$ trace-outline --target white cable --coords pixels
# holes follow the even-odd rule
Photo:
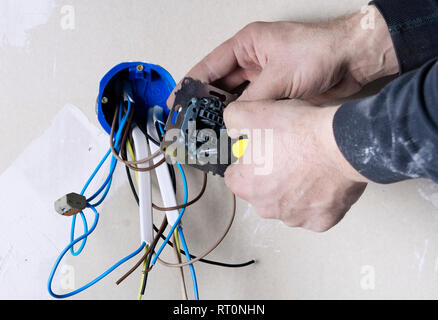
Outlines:
[[[152,205],[151,183],[150,172],[138,172],[138,189],[139,207],[140,227],[141,241],[143,241],[150,245],[153,240],[153,228]],[[141,159],[146,158],[149,154],[146,137],[140,129],[136,125],[132,131],[132,135],[134,146],[136,159]],[[149,167],[148,163],[136,165],[140,168]]]
[[[172,207],[177,206],[175,191],[173,187],[172,181],[169,170],[167,165],[161,165],[154,169],[156,174],[164,207]],[[170,226],[174,225],[178,218],[179,214],[178,210],[165,211],[167,219]],[[153,137],[157,136],[156,128],[153,124],[147,126],[147,131],[149,135]],[[150,145],[151,153],[156,152],[160,147],[152,142],[148,144]],[[151,109],[148,117],[149,121],[154,121],[153,113],[157,107]],[[161,157],[156,157],[152,160],[156,163],[162,159]]]

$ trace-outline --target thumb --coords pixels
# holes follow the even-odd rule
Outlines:
[[[266,108],[266,101],[235,101],[227,106],[224,111],[224,120],[228,135],[232,138],[237,138],[243,134],[246,134],[253,129],[258,128],[262,128],[264,123],[264,113],[261,109]]]

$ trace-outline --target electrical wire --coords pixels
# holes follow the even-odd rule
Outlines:
[[[144,272],[150,265],[150,259],[152,254],[154,250],[154,248],[153,248],[149,251],[148,252],[149,246],[146,246],[145,251],[145,253],[149,252],[149,253],[143,263],[143,269],[140,286],[138,297],[138,300],[142,300],[142,297],[144,294],[148,278],[148,273]],[[132,160],[136,159],[132,144],[129,138],[126,144],[127,150],[130,155]],[[138,173],[139,172],[135,171],[136,181],[138,186]],[[123,159],[126,159],[126,152],[123,152],[121,155]],[[128,176],[130,177],[130,173],[129,169],[126,165],[125,168],[127,171]],[[139,199],[137,195],[138,194],[135,194],[137,202],[138,205],[139,203]],[[133,184],[132,179],[129,179],[129,183],[134,187]]]
[[[151,160],[152,160],[161,154],[160,150],[158,150],[154,153],[146,158],[134,161],[130,161],[122,159],[119,155],[118,152],[115,147],[113,142],[114,138],[115,124],[117,117],[117,113],[115,113],[112,124],[110,134],[110,148],[112,153],[115,158],[134,170],[141,169],[139,168],[131,167],[132,165],[136,165],[145,163]],[[154,168],[140,168],[143,169],[147,169],[151,170]],[[129,101],[128,99],[128,103],[130,103]]]
[[[53,278],[61,260],[74,244],[89,236],[95,229],[98,223],[99,218],[99,214],[96,209],[92,205],[88,204],[88,208],[90,208],[95,214],[95,218],[94,222],[92,226],[89,231],[71,242],[61,253],[58,257],[51,271],[48,281],[48,290],[51,296],[55,298],[65,298],[70,297],[83,291],[90,287],[101,280],[121,265],[135,256],[142,251],[146,244],[144,241],[137,250],[120,260],[107,270],[103,273],[88,283],[78,289],[68,293],[64,294],[57,294],[53,292],[52,287]]]
[[[181,219],[185,211],[185,208],[182,208],[177,219],[176,220],[174,224],[171,228],[171,230],[166,238],[160,247],[152,260],[151,265],[145,272],[149,272],[152,268],[155,265],[156,261],[175,230]],[[187,200],[188,190],[187,185],[187,181],[185,177],[184,171],[183,171],[181,166],[178,162],[176,163],[180,171],[183,180],[184,190],[184,195],[185,201]],[[115,283],[119,284],[122,281],[140,265],[143,261],[146,255],[146,253],[142,258],[142,259],[138,261],[136,265],[130,270],[121,278]]]
[[[190,256],[188,248],[183,232],[181,225],[178,223],[176,232],[179,234],[184,251],[188,261],[190,261]],[[199,300],[199,297],[197,281],[195,270],[193,264],[190,264],[189,267],[193,283],[194,292],[195,296],[195,300]],[[177,163],[178,168],[180,172],[181,176],[183,180],[184,190],[184,201],[183,199],[184,204],[186,204],[188,199],[188,192],[187,181],[183,170],[181,164]],[[158,258],[159,254],[159,250],[152,261],[152,265],[154,264],[154,260]],[[182,212],[180,212],[180,216],[182,217]],[[185,208],[184,207],[181,211],[185,210]],[[163,243],[163,248],[165,244],[166,243]],[[175,231],[173,231],[174,233],[175,235]]]
[[[233,199],[233,203],[232,214],[230,221],[227,226],[225,230],[218,240],[217,240],[213,246],[197,257],[184,263],[178,264],[174,264],[166,262],[161,259],[160,258],[159,262],[168,267],[182,267],[193,264],[194,263],[201,260],[202,258],[206,256],[214,250],[223,240],[227,234],[231,227],[234,220],[236,209],[236,198],[234,194],[232,194]]]
[[[182,208],[176,220],[172,226],[170,231],[168,235],[158,250],[151,263],[151,268],[155,265],[156,261],[159,257],[165,246],[169,240],[171,236],[177,227],[181,220],[186,208]],[[186,195],[188,194],[187,180],[186,180],[184,172],[179,162],[175,162],[177,166],[180,171],[182,177],[184,190],[184,194],[185,202],[187,201]]]
[[[62,258],[69,249],[74,256],[80,254],[84,247],[88,236],[94,231],[98,223],[99,215],[95,208],[103,202],[107,195],[111,186],[113,174],[118,161],[124,162],[131,189],[138,203],[138,197],[129,170],[140,171],[148,171],[152,170],[165,162],[164,156],[160,161],[146,168],[137,168],[136,165],[150,161],[161,154],[159,150],[145,159],[129,161],[122,158],[127,148],[132,147],[129,142],[128,137],[131,130],[131,124],[133,113],[133,109],[129,100],[126,111],[122,117],[122,103],[118,106],[114,115],[110,136],[110,148],[86,183],[81,193],[83,195],[91,182],[111,153],[112,153],[110,168],[108,176],[102,185],[92,196],[87,199],[87,205],[95,214],[95,221],[89,230],[84,212],[80,212],[84,228],[83,234],[74,240],[74,235],[76,215],[73,216],[71,232],[71,242],[61,253],[56,262],[49,277],[48,286],[49,293],[56,298],[65,298],[83,291],[96,283],[113,271],[119,266],[144,250],[144,255],[139,262],[144,264],[142,283],[139,298],[144,292],[148,273],[157,261],[169,266],[182,268],[184,266],[189,266],[192,277],[196,300],[199,297],[195,272],[193,263],[199,261],[221,266],[234,267],[240,267],[252,264],[254,260],[241,264],[228,264],[202,259],[216,248],[223,239],[230,228],[235,215],[236,202],[233,194],[233,214],[232,219],[224,234],[214,246],[199,257],[191,256],[181,228],[179,223],[187,207],[193,204],[201,198],[206,188],[207,176],[204,172],[203,185],[199,194],[192,200],[187,202],[188,191],[186,178],[181,165],[176,163],[183,179],[185,199],[182,205],[166,208],[152,204],[156,210],[165,211],[181,209],[178,219],[172,227],[167,237],[162,236],[167,225],[167,221],[165,217],[159,230],[154,226],[157,233],[151,246],[147,247],[145,242],[134,252],[119,261],[106,271],[82,287],[69,293],[61,295],[55,294],[51,288],[53,277]],[[175,248],[178,255],[184,252],[188,261],[183,264],[180,259],[177,264],[171,264],[160,260],[159,256],[166,245],[174,246],[169,242],[170,236],[179,235],[183,250],[176,245]],[[160,247],[156,254],[152,257],[159,238],[164,238],[164,242]],[[119,279],[118,284],[140,265],[136,264],[126,275]],[[73,246],[82,240],[80,249],[75,252]],[[160,144],[147,134],[148,140],[157,145]],[[172,179],[175,186],[175,174],[171,166]],[[89,203],[98,197],[103,192],[100,198],[93,204]],[[118,130],[114,130],[118,122]],[[121,157],[118,152],[122,152]]]
[[[83,291],[98,282],[121,265],[142,251],[146,244],[144,241],[137,250],[119,261],[100,275],[80,288],[66,294],[57,294],[53,292],[52,287],[53,278],[62,259],[69,250],[71,251],[73,255],[79,255],[83,248],[84,248],[86,239],[96,228],[99,220],[99,214],[95,207],[102,203],[107,195],[112,182],[112,178],[117,162],[113,156],[110,167],[110,171],[105,181],[98,190],[91,197],[87,199],[87,208],[90,208],[95,214],[95,218],[92,226],[88,231],[88,226],[83,212],[80,213],[83,218],[84,228],[84,233],[78,238],[74,239],[75,223],[75,219],[72,219],[71,238],[70,244],[60,253],[50,273],[48,281],[48,290],[51,295],[56,298],[67,298]],[[127,119],[127,115],[129,112],[131,107],[128,102],[128,110],[126,115],[122,118],[121,111],[117,111],[120,125],[115,138],[115,148],[120,149],[120,137]],[[90,184],[108,157],[111,152],[107,152],[85,184],[80,194],[83,195]],[[103,190],[105,190],[100,200],[99,199],[95,205],[89,203],[101,194]],[[72,248],[80,241],[82,241],[80,249],[75,252]],[[76,215],[72,216],[75,218]]]
[[[212,251],[220,244],[225,237],[231,227],[234,220],[236,209],[236,198],[233,193],[233,199],[232,203],[233,203],[232,215],[230,221],[223,234],[213,246],[197,258],[192,260],[188,259],[189,261],[185,263],[179,264],[171,264],[167,263],[168,266],[178,266],[193,265],[193,263],[208,255]],[[177,161],[176,164],[181,174],[183,180],[184,194],[188,194],[187,187],[187,183],[184,172],[180,164]],[[161,252],[165,245],[169,240],[169,234],[164,242],[161,246],[157,253],[152,261],[152,265],[149,271],[153,267]],[[171,233],[178,226],[181,219],[183,215],[185,208],[182,208],[178,217],[171,229]],[[162,135],[165,133],[160,123],[158,123],[158,127]],[[184,199],[186,200],[186,196]]]
[[[168,218],[164,217],[161,225],[151,245],[148,249],[135,265],[116,281],[117,286],[118,285],[123,281],[131,274],[142,264],[149,254],[151,252],[153,252],[153,249],[163,233],[166,228],[168,224],[167,219]]]
[[[189,266],[192,278],[194,290],[195,300],[199,300],[199,295],[197,281],[196,274],[195,272],[193,263],[192,262]],[[177,229],[180,236],[181,242],[187,258],[188,262],[190,262],[191,261],[189,252],[187,244],[184,237],[183,231],[181,225],[178,225]]]
[[[192,200],[186,203],[184,203],[180,205],[169,207],[160,207],[154,204],[151,204],[153,208],[159,211],[169,211],[181,209],[186,208],[191,205],[197,202],[203,195],[206,189],[207,183],[207,175],[204,171],[203,174],[203,183],[200,191],[198,195]]]
[[[200,262],[221,267],[234,268],[239,268],[246,267],[255,263],[257,261],[253,260],[250,260],[246,262],[233,264],[231,263],[227,263],[210,260],[202,258],[202,259],[197,260]],[[128,168],[126,170],[127,177],[131,190],[131,192],[137,203],[138,205],[138,196],[134,186],[130,172]],[[195,259],[198,257],[192,254],[190,255],[191,259]],[[168,243],[169,246],[174,247],[174,245],[170,240]],[[157,233],[158,232],[158,228],[154,225],[154,229]],[[161,235],[161,239],[165,240],[165,237]],[[180,249],[180,253],[184,254],[185,253],[181,250]]]
[[[182,260],[180,250],[180,242],[177,230],[172,237],[175,244],[173,250],[175,254],[178,263],[182,263]],[[187,290],[185,281],[184,270],[182,266],[179,270],[181,282],[181,286],[182,296],[183,300],[188,300]]]
[[[117,164],[117,162],[112,156],[110,167],[110,171],[105,181],[101,186],[91,197],[87,199],[87,203],[88,202],[93,200],[103,191],[105,187],[106,189],[100,200],[92,206],[96,207],[102,203],[106,197],[109,191],[111,185],[112,179],[113,174]],[[111,152],[108,150],[95,169],[89,178],[86,182],[80,194],[83,195],[88,188],[90,184],[109,156]],[[119,129],[116,135],[115,142],[116,148],[119,148],[120,138],[122,132],[128,117],[126,114],[122,119],[121,108],[119,107],[114,115],[118,114],[120,121]],[[85,237],[81,243],[80,247],[78,251],[74,251],[74,247],[70,248],[70,252],[74,257],[80,254],[84,248],[86,243],[87,237]],[[72,242],[74,238],[75,234],[75,229],[76,215],[73,215],[71,224],[70,241]],[[88,225],[84,213],[80,212],[83,223],[84,234],[86,234],[88,230]],[[128,103],[128,111],[129,113],[132,105]]]
[[[142,297],[143,293],[142,295],[143,284],[144,278],[149,274],[142,272],[141,284],[140,287],[138,295],[138,300],[142,300]],[[143,270],[145,270],[147,269],[146,265],[146,261],[144,261],[143,266]],[[148,249],[148,245],[146,245],[145,247],[145,251],[146,253]]]
[[[144,295],[147,283],[149,273],[143,272],[148,269],[150,265],[151,257],[155,249],[155,248],[157,242],[155,242],[152,246],[152,247],[143,263],[143,270],[141,280],[140,291],[138,297],[140,301],[143,295]],[[136,158],[133,148],[133,143],[132,143],[129,138],[126,143],[127,148],[128,152],[130,155],[132,160],[135,160]],[[122,152],[121,155],[124,160],[127,157],[126,152]],[[128,176],[131,178],[130,173],[128,166],[125,166]],[[135,172],[137,183],[138,186],[138,173],[136,170]],[[129,179],[130,181],[130,185],[131,183],[134,188],[133,184],[132,179]],[[137,194],[136,195],[136,200],[139,200]],[[149,252],[148,251],[146,247],[145,253]],[[139,204],[139,201],[137,201],[137,204]]]
[[[143,267],[142,273],[144,276],[142,280],[141,291],[141,295],[144,295],[145,293],[148,278],[148,274],[146,271],[150,266],[151,259],[155,249],[156,245],[156,242],[155,244],[148,254]]]

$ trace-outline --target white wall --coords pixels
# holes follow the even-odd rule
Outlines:
[[[68,218],[59,217],[51,208],[56,197],[81,187],[107,146],[108,138],[99,127],[94,111],[99,79],[118,62],[141,60],[162,65],[178,80],[196,62],[217,45],[253,20],[295,20],[304,21],[326,19],[359,9],[368,1],[352,0],[201,1],[83,0],[0,0],[0,131],[2,151],[0,161],[0,298],[49,298],[45,287],[51,264],[68,241],[70,224]],[[231,270],[200,264],[196,265],[201,299],[247,299],[362,298],[369,299],[392,298],[438,298],[438,187],[426,181],[413,181],[391,186],[370,185],[361,200],[338,226],[323,235],[289,228],[276,221],[264,221],[257,217],[246,203],[239,202],[237,220],[225,242],[210,256],[215,259],[237,263],[254,257],[259,263],[248,268]],[[95,234],[90,238],[83,255],[77,258],[67,257],[66,264],[73,267],[76,285],[80,286],[138,246],[138,235],[136,206],[131,196],[122,170],[117,170],[114,188],[101,210],[101,221]],[[225,225],[229,214],[229,193],[220,178],[211,178],[205,198],[186,213],[184,224],[191,251],[198,253],[213,243]],[[140,276],[138,272],[118,288],[113,282],[132,264],[128,264],[77,298],[103,298],[136,299]],[[158,266],[151,274],[146,298],[179,299],[178,272]],[[201,181],[198,171],[187,169],[188,177],[195,187]],[[66,15],[73,8],[75,16],[74,29],[66,29]],[[367,282],[374,273],[375,279],[374,289],[365,290]],[[173,258],[172,252],[165,257]]]

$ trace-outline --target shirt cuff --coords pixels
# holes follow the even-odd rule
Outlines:
[[[401,74],[408,72],[419,67],[429,60],[438,56],[438,0],[375,0],[369,3],[375,5],[385,19],[388,26],[398,59]]]

